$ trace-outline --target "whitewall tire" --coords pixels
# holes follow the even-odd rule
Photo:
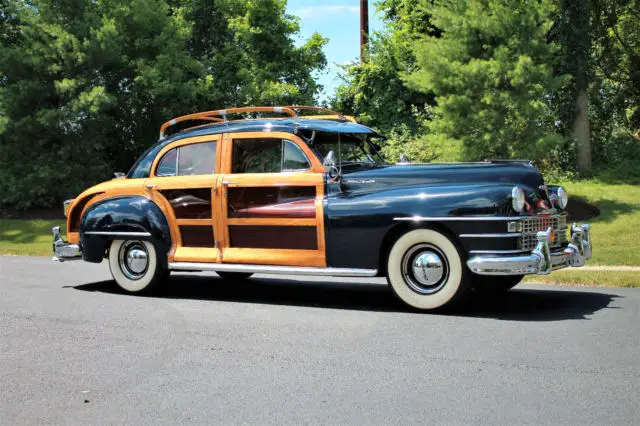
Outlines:
[[[127,292],[138,293],[150,290],[168,276],[167,271],[160,266],[155,247],[150,241],[130,240],[114,240],[111,244],[109,252],[109,265],[112,276],[118,285]]]
[[[460,251],[455,244],[448,237],[437,231],[428,229],[417,229],[406,233],[395,242],[389,254],[387,266],[387,279],[394,292],[403,302],[417,309],[428,310],[444,307],[460,299],[468,291],[468,272],[465,268]]]

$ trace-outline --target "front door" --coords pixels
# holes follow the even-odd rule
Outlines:
[[[275,132],[225,134],[223,143],[222,164],[223,175],[218,184],[221,195],[222,263],[231,263],[326,267],[323,211],[324,189],[324,169],[305,143],[292,134]]]
[[[220,254],[216,242],[218,231],[215,218],[218,213],[216,207],[220,204],[216,189],[218,182],[220,134],[179,140],[168,145],[161,150],[153,164],[149,179],[145,183],[145,187],[155,202],[164,207],[172,231],[172,248],[167,259],[171,262],[185,261],[198,262],[220,262]]]

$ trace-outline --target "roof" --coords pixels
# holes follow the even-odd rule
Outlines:
[[[315,131],[338,133],[363,134],[377,135],[379,134],[370,128],[357,123],[336,119],[307,119],[299,117],[298,118],[237,120],[225,122],[217,122],[189,128],[160,139],[143,153],[129,171],[126,177],[132,177],[136,169],[149,158],[155,158],[159,151],[171,142],[189,137],[211,135],[226,133],[259,132],[282,132],[295,134],[298,130],[302,130],[310,132]]]
[[[172,141],[189,137],[219,134],[224,133],[258,132],[258,131],[271,132],[281,132],[294,133],[298,130],[317,131],[337,133],[366,134],[378,135],[375,131],[370,128],[360,124],[346,121],[336,120],[327,120],[296,118],[298,119],[268,119],[240,120],[209,124],[196,127],[192,127],[176,133],[160,140],[159,143],[167,143]]]

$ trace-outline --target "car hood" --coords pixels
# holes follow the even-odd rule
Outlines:
[[[521,161],[488,161],[472,163],[444,163],[388,165],[354,171],[343,170],[342,191],[355,192],[391,189],[399,187],[422,186],[434,186],[468,184],[481,185],[521,185],[525,191],[530,193],[539,191],[539,187],[544,184],[543,177],[529,162]]]

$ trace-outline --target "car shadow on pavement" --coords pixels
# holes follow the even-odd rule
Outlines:
[[[71,288],[84,291],[116,294],[128,297],[147,297],[173,299],[185,299],[264,304],[314,307],[319,308],[413,313],[423,314],[406,306],[397,299],[387,284],[333,280],[329,282],[262,277],[239,281],[225,281],[213,276],[174,275],[165,284],[148,295],[137,295],[125,293],[112,280],[80,285]],[[620,296],[575,288],[569,290],[520,288],[514,288],[510,292],[492,296],[472,292],[464,304],[444,311],[430,312],[432,314],[471,317],[479,317],[521,321],[553,321],[575,319],[586,319],[597,311],[607,308],[614,299]]]

